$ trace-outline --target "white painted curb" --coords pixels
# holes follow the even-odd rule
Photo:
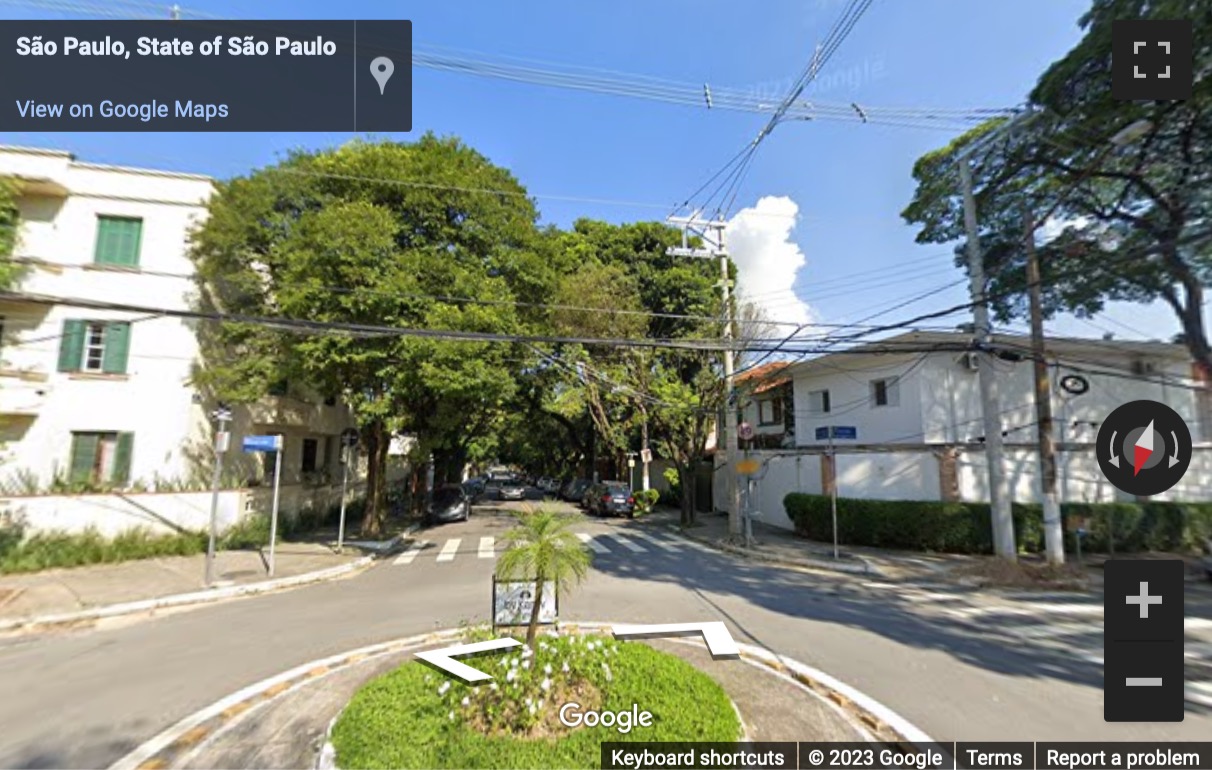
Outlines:
[[[111,765],[107,770],[135,770],[175,742],[183,735],[240,703],[279,684],[295,679],[311,670],[330,666],[350,658],[363,659],[460,638],[467,632],[467,628],[455,628],[411,636],[354,649],[305,663],[246,687],[177,722]],[[749,656],[794,672],[837,692],[883,722],[908,741],[930,743],[934,742],[925,733],[887,707],[865,694],[810,666],[751,645],[737,643],[738,650]],[[586,630],[610,635],[613,627],[622,624],[597,621],[570,621],[562,623],[557,627],[577,631]],[[332,760],[329,737],[336,718],[330,724],[324,745],[317,760],[317,765]],[[742,718],[742,725],[748,735],[748,729]]]
[[[111,605],[77,612],[27,617],[0,621],[0,633],[33,626],[61,625],[174,607],[210,602],[230,598],[253,595],[335,578],[360,569],[373,561],[375,556],[366,556],[355,561],[329,568],[286,578],[136,601]]]

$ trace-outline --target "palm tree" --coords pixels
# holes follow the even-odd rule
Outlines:
[[[563,591],[583,579],[591,562],[591,552],[569,528],[581,518],[544,507],[534,511],[529,510],[518,513],[518,525],[504,535],[507,548],[498,562],[497,573],[500,578],[530,580],[535,582],[534,602],[527,632],[527,644],[533,647],[537,632],[544,584],[554,584],[557,591]]]

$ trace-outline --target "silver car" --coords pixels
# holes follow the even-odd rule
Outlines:
[[[500,488],[499,493],[501,500],[511,501],[517,501],[524,500],[526,496],[526,487],[521,482],[511,481],[503,484]]]

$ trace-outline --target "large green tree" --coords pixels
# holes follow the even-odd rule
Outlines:
[[[0,288],[10,288],[16,280],[19,274],[18,265],[10,259],[17,245],[19,225],[19,216],[16,202],[19,180],[0,176]]]
[[[510,397],[515,370],[508,345],[379,332],[339,332],[323,325],[332,323],[428,330],[517,333],[538,323],[538,316],[514,304],[518,296],[543,295],[553,280],[536,246],[535,207],[516,178],[459,141],[426,135],[413,144],[353,142],[334,150],[293,154],[283,162],[222,184],[193,248],[202,285],[201,304],[227,313],[303,319],[320,324],[312,330],[285,330],[254,324],[224,323],[210,326],[198,379],[219,397],[234,402],[256,401],[284,376],[319,394],[340,394],[350,405],[362,429],[369,462],[367,515],[361,527],[365,535],[379,535],[386,514],[384,473],[391,436],[405,430],[417,438],[424,453],[459,453],[477,431],[491,427],[491,413]]]
[[[1045,314],[1069,311],[1085,316],[1100,312],[1108,301],[1150,302],[1160,298],[1173,309],[1194,360],[1212,376],[1212,352],[1204,322],[1204,289],[1212,273],[1212,249],[1206,236],[1212,223],[1212,16],[1205,0],[1097,0],[1080,22],[1085,32],[1077,46],[1043,73],[1029,98],[1040,114],[974,154],[981,243],[986,255],[994,310],[1002,321],[1025,314],[1024,219],[1051,216],[1051,228],[1060,224],[1061,234],[1040,246]],[[1112,25],[1117,18],[1192,19],[1195,25],[1195,80],[1192,98],[1181,101],[1117,101],[1111,94]],[[991,122],[918,160],[913,173],[918,185],[914,199],[902,216],[919,227],[918,242],[948,243],[964,237],[962,203],[956,173],[956,155],[998,125]]]

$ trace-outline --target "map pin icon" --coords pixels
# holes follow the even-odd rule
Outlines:
[[[391,59],[384,57],[377,57],[371,62],[370,66],[371,74],[378,83],[380,88],[381,95],[384,93],[385,85],[392,75],[394,71],[394,65]]]

